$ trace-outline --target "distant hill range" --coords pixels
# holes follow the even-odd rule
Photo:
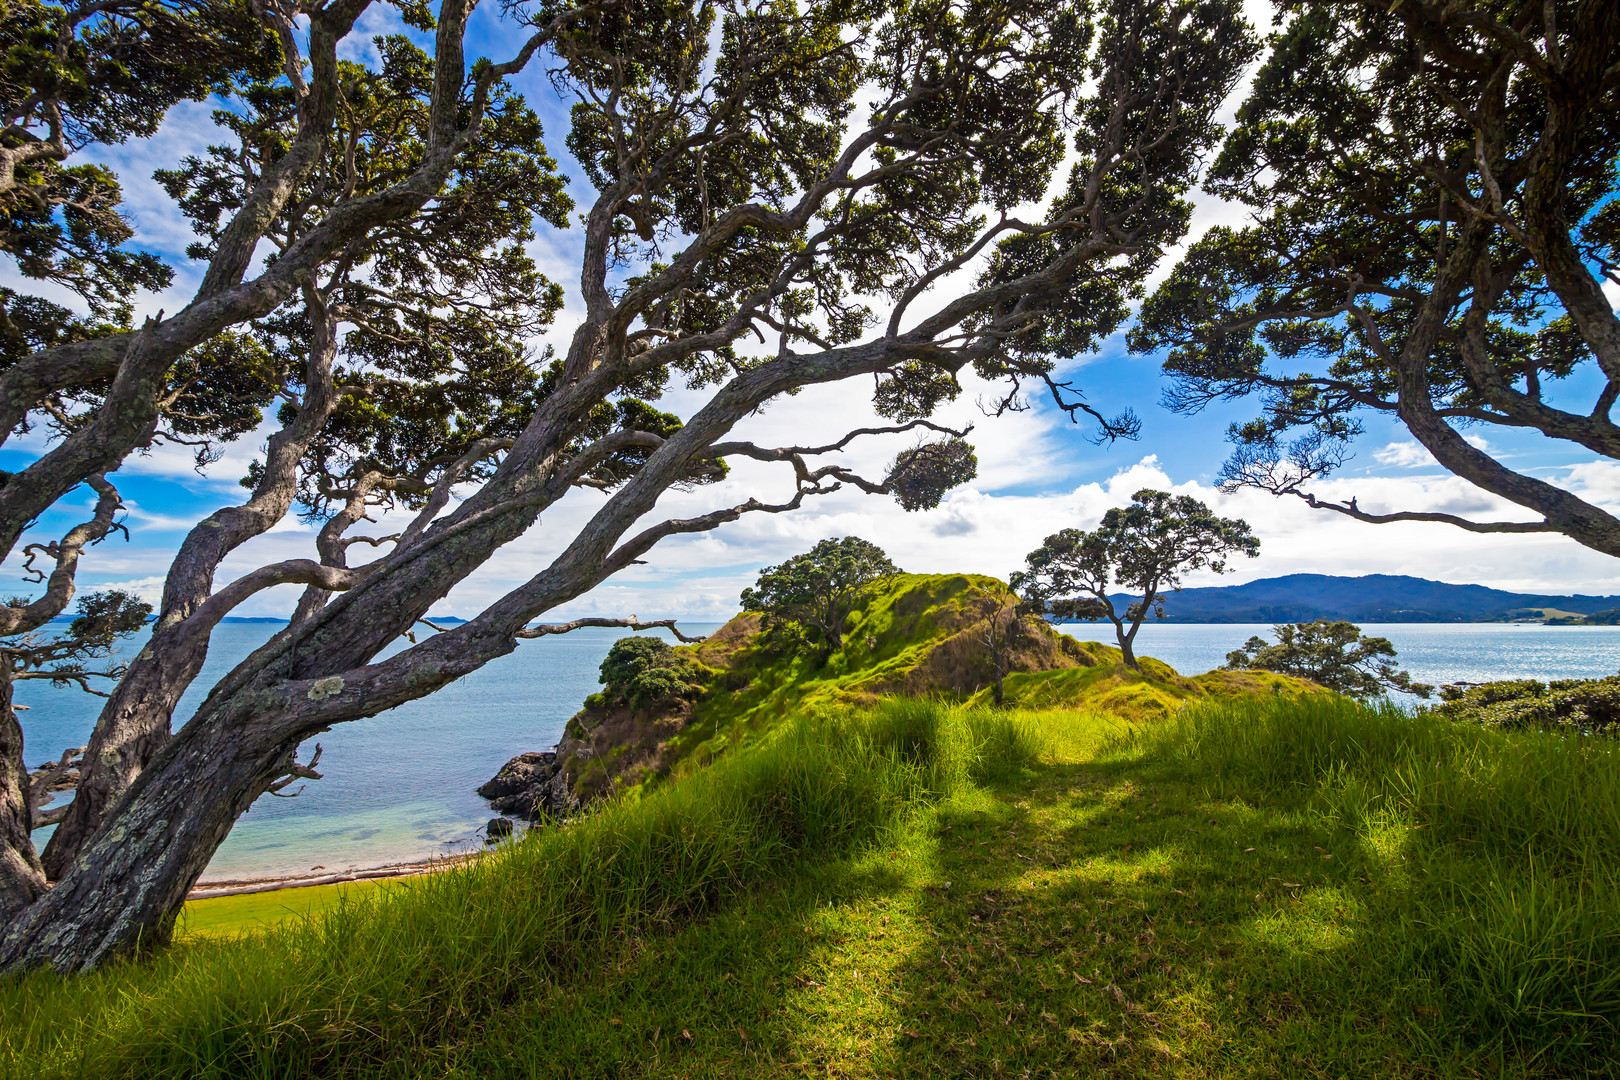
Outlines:
[[[1554,595],[1519,594],[1477,585],[1459,585],[1401,575],[1334,576],[1314,574],[1296,574],[1222,587],[1188,588],[1165,597],[1165,622],[1212,623],[1275,623],[1309,621],[1324,617],[1361,623],[1405,622],[1409,623],[1531,621],[1570,623],[1586,621],[1583,617],[1603,613],[1606,617],[1620,608],[1620,596]],[[1127,594],[1118,594],[1114,602],[1130,602]]]

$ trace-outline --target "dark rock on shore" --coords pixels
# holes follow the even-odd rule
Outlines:
[[[512,835],[514,828],[514,823],[511,819],[504,817],[497,817],[490,820],[485,827],[487,841],[493,843]]]
[[[520,754],[508,761],[497,774],[478,789],[478,794],[491,801],[491,806],[497,813],[531,819],[566,816],[577,808],[577,802],[559,766],[556,751],[539,751]]]

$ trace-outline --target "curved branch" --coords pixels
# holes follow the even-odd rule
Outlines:
[[[669,629],[674,636],[684,643],[692,644],[706,640],[706,636],[687,636],[678,630],[675,619],[644,621],[632,617],[628,618],[587,617],[554,624],[540,624],[523,628],[514,635],[521,639],[531,639],[547,636],[568,633],[581,628],[606,627],[617,627],[628,628],[635,632],[661,627]]]
[[[1563,531],[1560,527],[1544,520],[1539,522],[1478,522],[1445,513],[1404,511],[1387,514],[1373,514],[1359,509],[1354,498],[1343,504],[1321,500],[1309,493],[1293,490],[1273,494],[1290,494],[1300,498],[1313,508],[1330,510],[1362,522],[1377,524],[1411,521],[1445,523],[1474,533],[1558,533]]]
[[[28,797],[33,816],[33,827],[37,828],[45,824],[40,817],[41,809],[54,798],[57,791],[66,789],[53,789],[53,785],[75,766],[83,766],[82,756],[87,747],[82,746],[65,750],[58,761],[50,763],[29,775]],[[65,812],[65,804],[60,810]]]
[[[510,449],[515,440],[511,438],[486,438],[475,441],[463,455],[446,468],[435,484],[426,504],[399,537],[397,546],[402,548],[415,543],[429,524],[433,521],[448,502],[454,486],[463,480],[472,467],[496,453]]]
[[[367,575],[361,570],[332,566],[306,559],[294,559],[258,568],[216,592],[179,626],[183,637],[209,631],[233,609],[259,591],[283,584],[304,584],[330,592],[350,589]]]
[[[799,456],[814,456],[841,450],[858,437],[885,434],[900,434],[921,428],[963,439],[973,430],[972,424],[962,429],[956,429],[924,419],[918,419],[903,425],[854,429],[837,442],[816,447],[788,447],[767,449],[750,442],[717,443],[710,447],[710,456],[717,457],[734,455],[751,457],[763,461],[787,461]]]
[[[0,635],[10,635],[28,632],[41,626],[61,613],[74,596],[77,564],[84,547],[98,542],[118,526],[114,517],[122,505],[119,493],[101,474],[95,474],[85,480],[99,495],[93,518],[71,529],[60,542],[37,546],[37,550],[54,559],[56,565],[49,577],[46,592],[39,598],[21,609],[0,605]]]
[[[707,531],[738,519],[747,513],[760,512],[776,514],[798,509],[806,495],[829,494],[840,489],[840,485],[834,484],[825,488],[800,488],[787,503],[768,504],[752,497],[743,504],[713,511],[707,514],[687,519],[670,519],[644,530],[612,552],[604,561],[602,577],[606,577],[629,565],[652,548],[660,539],[677,534]]]

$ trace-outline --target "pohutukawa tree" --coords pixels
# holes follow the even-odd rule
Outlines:
[[[1010,587],[1021,597],[1020,609],[1060,620],[1107,620],[1113,624],[1125,665],[1139,669],[1133,642],[1148,614],[1163,618],[1165,593],[1179,590],[1185,574],[1203,569],[1224,574],[1229,556],[1237,553],[1253,558],[1259,553],[1259,542],[1244,520],[1217,517],[1201,500],[1145,488],[1133,494],[1130,505],[1108,510],[1096,529],[1089,531],[1070,528],[1048,536],[1040,547],[1027,556],[1025,569],[1010,575]],[[1113,589],[1124,589],[1141,594],[1120,605]]]
[[[1395,666],[1396,650],[1387,638],[1366,636],[1355,623],[1324,618],[1313,621],[1273,626],[1274,644],[1257,635],[1248,639],[1242,647],[1227,654],[1226,670],[1264,670],[1309,679],[1327,688],[1354,698],[1369,698],[1392,690],[1425,698],[1433,694],[1434,686],[1414,681],[1409,673]]]
[[[206,461],[222,440],[271,424],[244,502],[214,512],[186,537],[170,570],[154,631],[98,720],[78,796],[44,862],[55,887],[18,870],[0,886],[0,968],[88,969],[137,942],[162,942],[187,891],[240,814],[261,794],[310,769],[294,753],[310,735],[425,695],[556,626],[533,621],[646,555],[663,538],[792,508],[846,484],[923,509],[972,475],[970,450],[929,415],[957,394],[963,369],[1003,382],[1007,410],[1031,387],[1100,422],[1103,437],[1131,433],[1129,416],[1107,421],[1052,372],[1116,328],[1164,248],[1184,233],[1201,155],[1220,135],[1211,117],[1254,48],[1233,2],[820,3],[543,3],[510,13],[523,26],[511,56],[467,62],[467,0],[400,10],[435,46],[385,38],[373,68],[339,62],[336,48],[370,0],[294,5],[265,0],[251,9],[280,55],[275,73],[242,64],[216,150],[159,176],[202,238],[191,254],[206,264],[194,299],[137,329],[98,325],[66,340],[37,335],[0,376],[1,432],[40,422],[57,425],[56,444],[0,487],[0,539],[9,551],[28,522],[88,481],[118,498],[107,477],[128,454],[160,438],[191,442]],[[575,101],[566,144],[595,193],[581,210],[580,322],[561,355],[525,353],[521,342],[555,314],[558,294],[521,252],[532,230],[566,227],[571,211],[534,114],[505,80],[532,64]],[[554,560],[472,619],[377,661],[441,597],[581,486],[595,509]],[[871,379],[876,407],[889,422],[822,445],[762,445],[730,437],[733,426],[774,398],[809,385]],[[173,706],[201,668],[212,626],[251,594],[289,582],[305,587],[292,623],[214,686],[205,703],[171,734]],[[661,495],[720,479],[730,458],[782,464],[784,488],[680,519],[655,513]],[[216,584],[220,561],[298,505],[324,522],[313,554]],[[904,432],[930,437],[873,478],[821,459],[863,436]],[[57,543],[51,591],[10,615],[9,632],[63,609],[85,539]],[[706,394],[684,423],[650,404],[675,380]],[[405,511],[389,536],[351,532],[379,507]],[[26,852],[27,831],[10,830],[3,842]]]
[[[900,572],[880,547],[858,536],[819,541],[809,552],[798,555],[778,565],[763,568],[755,586],[744,589],[741,595],[742,610],[762,613],[762,628],[769,634],[818,639],[829,651],[841,648],[844,624],[859,603],[868,585]]]
[[[1533,434],[1607,458],[1620,458],[1620,429],[1610,415],[1620,391],[1620,321],[1602,289],[1620,286],[1620,4],[1607,0],[1305,0],[1277,4],[1286,21],[1212,170],[1209,190],[1253,209],[1253,225],[1211,230],[1148,301],[1131,343],[1141,351],[1167,347],[1174,405],[1191,412],[1219,400],[1258,395],[1264,415],[1232,429],[1237,448],[1223,473],[1228,488],[1252,486],[1367,522],[1436,521],[1483,533],[1560,533],[1596,550],[1620,556],[1620,519],[1551,478],[1518,471],[1465,435],[1466,429]],[[1341,465],[1366,415],[1396,417],[1445,469],[1531,512],[1532,521],[1490,521],[1402,509],[1381,513],[1315,496],[1309,487]]]

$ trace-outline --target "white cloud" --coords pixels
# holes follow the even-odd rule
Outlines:
[[[1425,447],[1414,440],[1392,442],[1372,452],[1374,459],[1381,464],[1395,468],[1439,467],[1438,463]],[[1476,434],[1463,434],[1464,441],[1482,451],[1491,452],[1490,444],[1485,438]]]
[[[164,577],[160,575],[144,577],[131,580],[102,582],[91,587],[96,590],[119,590],[133,594],[156,607],[160,602],[165,581]]]
[[[1423,446],[1415,441],[1397,441],[1375,451],[1373,457],[1381,464],[1402,468],[1411,468],[1435,464],[1434,459]]]
[[[1560,470],[1562,477],[1554,476],[1555,482],[1562,482],[1584,499],[1611,509],[1620,508],[1620,462],[1599,459],[1566,467]]]

